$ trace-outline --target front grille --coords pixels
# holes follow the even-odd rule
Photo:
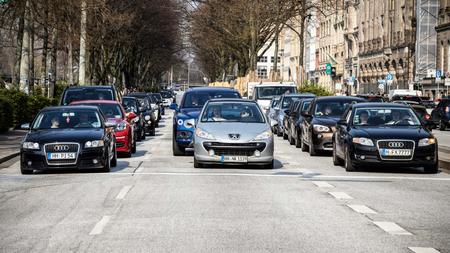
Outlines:
[[[412,159],[414,155],[415,146],[415,142],[411,140],[379,140],[378,142],[377,140],[377,145],[380,157],[383,160],[412,160]],[[396,149],[400,150],[402,149],[411,150],[411,155],[409,156],[386,156],[381,153],[381,149],[391,149],[395,150]]]
[[[76,143],[52,143],[50,144],[46,144],[45,143],[44,148],[46,159],[46,161],[48,165],[73,165],[77,163],[77,160],[80,147],[80,144]],[[60,159],[48,160],[48,153],[76,153],[75,158],[76,159]]]
[[[116,142],[116,147],[124,147],[125,146],[125,142],[119,141],[121,142]]]
[[[265,150],[266,144],[264,143],[233,143],[205,142],[203,145],[206,150],[208,151],[212,149],[216,155],[233,156],[253,156],[256,150],[261,151]]]

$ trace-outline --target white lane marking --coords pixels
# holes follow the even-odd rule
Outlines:
[[[337,199],[352,199],[354,198],[350,196],[344,192],[327,192],[331,195]]]
[[[413,234],[409,232],[404,229],[395,223],[393,222],[376,222],[374,221],[373,223],[380,228],[386,232],[390,234],[397,235],[411,235]]]
[[[90,235],[98,235],[102,233],[104,228],[110,220],[111,218],[111,216],[103,216],[101,220],[96,224],[89,234]]]
[[[317,187],[324,188],[334,188],[334,186],[324,181],[313,181],[311,182],[317,186]]]
[[[409,247],[407,248],[413,252],[418,253],[439,253],[441,252],[433,248],[419,247]]]
[[[346,205],[355,211],[356,212],[364,214],[377,214],[377,212],[370,208],[364,205]]]
[[[131,188],[133,186],[131,186],[127,185],[129,186],[124,186],[120,191],[116,197],[116,199],[123,200],[121,199],[125,199],[124,198]]]

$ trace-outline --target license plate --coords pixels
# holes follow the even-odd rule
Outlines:
[[[47,159],[50,160],[65,160],[76,159],[76,153],[47,153]]]
[[[385,156],[411,156],[412,149],[382,149],[381,152],[382,155]]]
[[[246,163],[248,161],[248,157],[246,156],[222,156],[221,158],[222,162],[231,162]]]

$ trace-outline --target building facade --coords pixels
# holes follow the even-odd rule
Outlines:
[[[436,27],[437,37],[437,53],[436,60],[437,70],[440,70],[446,77],[446,75],[450,77],[450,14],[450,0],[440,0],[438,20],[438,23]],[[435,97],[438,98],[449,94],[448,91],[448,86],[443,85],[439,85],[439,89],[434,92]],[[445,84],[443,81],[441,84]]]

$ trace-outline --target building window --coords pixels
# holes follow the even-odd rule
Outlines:
[[[271,63],[275,63],[274,62],[275,57],[273,55],[271,58]],[[280,63],[280,57],[277,57],[277,62]]]
[[[262,56],[258,57],[258,62],[265,63],[267,62],[267,56]]]
[[[267,67],[259,67],[258,66],[257,71],[258,78],[263,79],[267,79]]]

